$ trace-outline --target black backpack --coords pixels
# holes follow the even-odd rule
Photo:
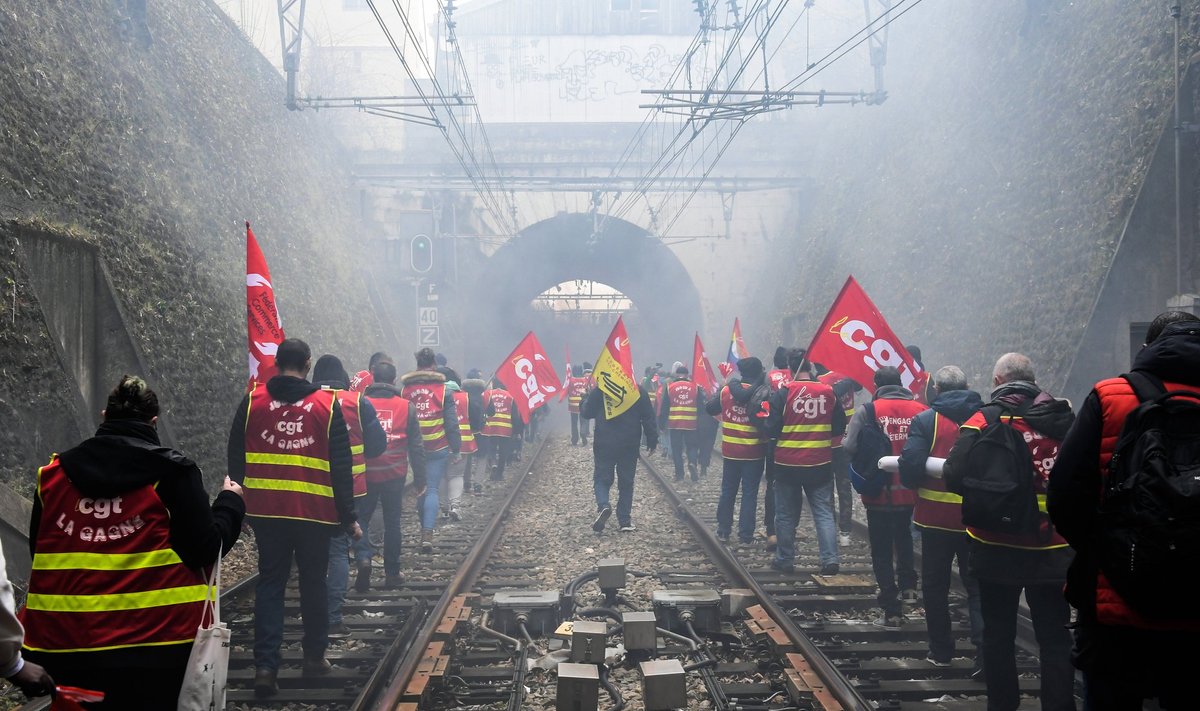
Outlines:
[[[1032,457],[1023,433],[1001,418],[1004,414],[1021,415],[1002,404],[993,403],[984,407],[983,411],[987,425],[967,450],[964,462],[964,475],[961,482],[962,518],[964,525],[998,533],[1013,534],[1041,533],[1043,516],[1039,511]]]
[[[1195,604],[1194,575],[1200,567],[1200,393],[1185,391],[1166,392],[1162,385],[1139,373],[1125,375],[1140,403],[1126,418],[1110,462],[1098,514],[1097,563],[1112,586],[1132,608],[1149,614],[1190,619],[1200,618],[1200,609]]]
[[[890,474],[878,468],[879,459],[892,453],[891,441],[880,426],[872,402],[863,406],[865,421],[857,436],[855,453],[850,463],[851,471],[851,482],[856,492],[865,497],[878,496],[889,480]]]

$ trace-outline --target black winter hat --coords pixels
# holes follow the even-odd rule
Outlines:
[[[747,381],[756,379],[763,374],[763,365],[761,359],[752,356],[738,360],[737,367],[742,379]]]
[[[349,377],[339,358],[331,354],[325,354],[318,359],[314,366],[312,376],[312,383],[332,383],[343,389],[349,389]]]
[[[783,369],[788,367],[788,357],[789,349],[782,346],[778,346],[773,357],[773,364],[776,369]]]

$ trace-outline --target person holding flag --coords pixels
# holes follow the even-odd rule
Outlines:
[[[591,528],[599,534],[613,513],[610,503],[610,491],[615,477],[618,487],[617,515],[621,532],[635,531],[632,516],[634,479],[641,440],[645,437],[648,451],[653,452],[659,442],[654,410],[647,392],[634,380],[629,340],[622,319],[618,319],[595,364],[594,372],[597,386],[588,393],[581,406],[581,417],[596,420],[593,440],[594,466],[593,483],[598,512]]]
[[[694,381],[704,394],[706,402],[715,397],[719,390],[715,371],[708,358],[700,337],[695,333],[692,373]],[[697,438],[698,460],[701,477],[706,477],[719,429],[719,419],[703,411],[698,418]]]

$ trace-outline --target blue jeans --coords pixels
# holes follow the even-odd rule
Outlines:
[[[349,553],[355,547],[353,538],[347,533],[340,531],[330,537],[329,546],[329,560],[326,586],[327,590],[329,618],[330,627],[342,623],[342,610],[349,582]]]
[[[356,500],[358,520],[363,531],[363,537],[354,545],[356,565],[360,567],[370,567],[373,551],[369,542],[369,525],[377,505],[381,505],[384,531],[383,559],[385,576],[394,576],[400,574],[400,561],[402,537],[401,520],[405,478],[399,478],[386,481],[367,483],[367,493]]]
[[[764,469],[764,459],[748,460],[724,459],[720,497],[717,510],[717,534],[725,538],[731,534],[734,503],[740,487],[741,491],[741,501],[738,524],[738,538],[743,542],[751,542],[754,537],[757,509],[757,496]]]
[[[819,552],[819,559],[822,566],[839,563],[837,544],[837,530],[833,509],[834,482],[830,465],[802,468],[777,465],[775,469],[776,513],[775,525],[777,537],[776,562],[785,565],[793,564],[795,555],[795,532],[801,513],[804,498],[806,494],[816,530]]]
[[[618,499],[616,509],[617,518],[620,525],[631,523],[631,516],[635,473],[638,459],[638,450],[636,447],[614,456],[610,453],[595,452],[594,481],[594,491],[598,511],[610,506],[610,490],[615,478],[618,486]]]
[[[274,519],[254,517],[250,519],[257,542],[259,576],[255,593],[255,627],[254,656],[256,668],[278,670],[281,660],[280,648],[283,636],[284,620],[284,591],[291,574],[292,561],[294,557],[299,577],[300,605],[304,631],[302,641],[303,654],[306,659],[322,659],[328,644],[328,611],[326,577],[329,561],[330,535],[338,531],[334,526],[290,519]]]
[[[426,453],[426,466],[427,486],[425,495],[421,499],[420,509],[421,515],[421,525],[423,529],[431,529],[435,527],[440,509],[439,492],[441,481],[447,470],[450,458],[450,452],[448,448],[439,451]]]

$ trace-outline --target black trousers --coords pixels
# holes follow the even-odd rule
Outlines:
[[[1028,605],[1039,649],[1042,711],[1075,711],[1074,692],[1074,672],[1071,662],[1072,639],[1067,627],[1070,617],[1070,609],[1063,595],[1061,583],[1033,585],[1023,585],[979,580],[980,598],[984,627],[983,631],[985,672],[987,685],[987,711],[1017,711],[1020,702],[1015,645],[1020,597],[1023,589]]]
[[[686,453],[687,464],[695,471],[698,455],[696,443],[696,431],[688,430],[668,429],[670,444],[676,479],[684,479],[684,458]],[[698,475],[694,475],[692,480],[698,480]]]
[[[982,619],[979,610],[979,590],[977,581],[969,572],[970,538],[965,532],[950,531],[929,527],[921,527],[923,598],[925,608],[930,652],[937,658],[943,660],[953,658],[955,650],[949,606],[949,593],[951,585],[953,567],[956,560],[961,581],[968,594],[972,641],[978,650],[982,648]]]
[[[571,441],[573,446],[581,441],[586,446],[589,434],[590,421],[581,417],[579,413],[570,413],[571,427]]]
[[[484,459],[491,470],[491,480],[501,479],[512,453],[514,437],[479,436],[480,454]]]
[[[764,495],[764,518],[765,530],[768,537],[776,535],[776,494],[775,490],[776,470],[777,466],[774,461],[775,443],[769,442],[767,448],[764,469],[764,477],[766,484],[766,489]]]
[[[899,590],[915,589],[917,584],[911,527],[912,508],[897,510],[882,510],[867,508],[868,530],[873,570],[879,589],[878,602],[888,617],[901,615],[902,607],[898,595]]]
[[[837,520],[839,533],[848,533],[852,530],[854,500],[855,496],[849,476],[849,458],[842,446],[832,448],[832,465],[834,473],[835,489],[837,504]]]
[[[1086,679],[1087,707],[1089,711],[1142,711],[1144,698],[1157,699],[1159,708],[1170,710],[1196,708],[1196,693],[1191,676],[1200,666],[1200,649],[1195,642],[1195,633],[1149,631],[1112,627],[1092,622],[1080,621],[1075,630],[1075,666],[1083,671]]]

